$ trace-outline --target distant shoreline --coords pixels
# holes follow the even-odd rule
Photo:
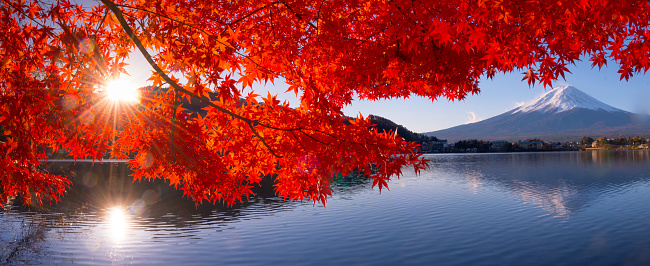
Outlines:
[[[570,150],[529,150],[507,151],[488,151],[476,152],[470,151],[466,152],[458,151],[433,152],[424,152],[421,154],[488,154],[499,153],[503,154],[514,153],[536,153],[559,152],[601,152],[624,151],[650,151],[650,149],[614,149],[592,148],[586,148],[588,149]]]

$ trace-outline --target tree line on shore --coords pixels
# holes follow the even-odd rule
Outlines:
[[[592,145],[592,148],[600,148],[608,150],[611,149],[624,148],[628,148],[632,149],[642,147],[647,148],[648,143],[650,142],[649,139],[637,136],[633,137],[627,137],[611,138],[599,137],[595,139],[585,136],[581,141],[582,144],[588,145]]]
[[[599,137],[595,139],[586,136],[578,142],[547,142],[537,138],[521,140],[516,142],[500,141],[492,141],[472,139],[468,140],[461,140],[443,147],[438,145],[436,149],[432,142],[421,142],[422,148],[422,152],[476,152],[480,153],[491,152],[511,152],[534,151],[573,151],[593,149],[608,150],[613,150],[622,149],[626,150],[643,149],[648,149],[649,139],[637,136],[633,137],[627,137],[611,138]]]
[[[592,149],[612,150],[619,149],[648,149],[649,139],[640,136],[611,138],[602,137],[593,138],[585,135],[580,141],[566,142],[559,142],[547,141],[537,138],[530,138],[513,142],[502,140],[493,141],[473,139],[463,140],[448,144],[446,140],[440,139],[434,136],[429,136],[411,131],[405,127],[394,122],[389,119],[376,115],[370,115],[369,118],[375,129],[379,132],[395,132],[407,142],[416,142],[421,145],[420,151],[425,153],[432,152],[476,152],[480,153],[491,152],[514,152],[537,151],[574,151]]]

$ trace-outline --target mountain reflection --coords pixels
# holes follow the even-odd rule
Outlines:
[[[517,186],[513,187],[513,189],[523,202],[539,206],[548,211],[554,214],[558,217],[567,217],[579,208],[584,206],[587,201],[585,199],[577,198],[578,195],[582,196],[575,187],[561,184],[556,187],[548,187],[535,184],[525,183],[521,183]]]
[[[490,186],[505,189],[515,194],[517,198],[526,204],[537,206],[547,211],[552,215],[560,217],[568,217],[595,202],[598,198],[612,194],[620,193],[640,182],[648,182],[650,178],[650,151],[613,151],[608,152],[517,153],[505,154],[439,155],[431,156],[431,170],[434,176],[446,176],[450,178],[458,177],[462,182],[466,182],[469,191],[474,194],[479,193],[484,186]]]

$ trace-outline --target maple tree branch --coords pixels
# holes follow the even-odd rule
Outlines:
[[[253,162],[255,161],[251,160],[248,166],[248,170],[245,172],[250,173],[253,166]],[[259,145],[259,143],[256,143],[251,154],[256,154],[257,148]]]
[[[307,150],[307,149],[304,145],[296,135],[294,132],[290,132],[297,141],[301,146],[304,149],[302,150]],[[286,150],[286,147],[285,148]]]
[[[134,7],[126,5],[118,5],[113,3],[114,6],[124,7],[127,8],[134,9],[150,13],[159,16],[188,27],[196,30],[200,31],[206,35],[214,37],[215,34],[206,31],[206,30],[169,17],[158,13],[141,8]],[[248,60],[253,63],[258,67],[270,73],[275,75],[282,76],[281,74],[271,70],[261,65],[254,60],[250,58],[251,57],[240,52],[234,47],[222,42],[217,39],[216,41],[240,56]],[[217,21],[219,23],[223,25],[230,26],[231,24],[226,23]],[[223,33],[224,32],[228,29],[224,29]],[[120,9],[115,8],[118,10]]]
[[[44,25],[40,21],[25,13],[22,9],[15,6],[7,0],[2,1],[7,4],[12,8],[17,11],[24,16],[38,25],[45,30],[47,34],[59,40],[63,44],[67,44],[70,48],[70,44],[66,41],[60,38],[58,34],[56,34],[52,31],[50,27]],[[52,22],[59,25],[63,30],[65,32],[71,35],[79,42],[78,36],[70,31],[68,27],[60,22]],[[84,55],[79,62],[79,67],[82,71],[84,68],[84,62],[88,54],[84,54]],[[109,12],[106,12],[103,17],[101,21],[102,21],[98,26],[95,31],[95,37],[101,25]],[[100,52],[96,53],[101,62],[106,62]],[[73,76],[72,79],[76,78],[80,71],[76,71]],[[59,13],[55,13],[55,16],[60,20],[62,20]],[[68,89],[71,83],[68,83],[66,89]],[[76,61],[73,56],[73,61]],[[103,69],[99,69],[100,71]]]
[[[246,118],[233,112],[215,104],[210,101],[197,96],[197,95],[183,88],[169,77],[158,65],[153,59],[142,43],[137,37],[124,18],[121,11],[114,3],[109,0],[101,0],[115,15],[123,29],[136,46],[138,48],[149,64],[156,72],[163,79],[174,88],[175,92],[181,92],[199,100],[199,101],[233,117],[241,120],[247,123],[255,136],[262,141],[262,142],[275,157],[282,158],[282,156],[277,155],[270,147],[262,136],[260,136],[254,126],[259,124],[258,121]]]
[[[176,158],[175,146],[174,141],[175,135],[174,137],[175,125],[176,113],[178,105],[178,93],[175,89],[174,94],[174,102],[172,114],[171,129],[171,135],[170,148],[174,162],[175,162]]]
[[[171,86],[177,91],[187,94],[208,105],[222,112],[246,122],[251,126],[258,125],[271,129],[283,131],[292,131],[301,130],[301,128],[294,128],[290,129],[280,128],[265,124],[258,121],[246,118],[220,106],[216,105],[210,101],[200,98],[193,93],[183,88],[166,75],[166,74],[157,64],[153,59],[144,46],[124,19],[121,11],[116,7],[122,5],[116,5],[108,0],[101,0],[116,16],[116,17],[127,34],[135,44],[150,65],[156,72],[160,76]],[[203,30],[181,22],[178,22],[203,32],[209,35],[211,34]],[[114,8],[110,8],[112,4]],[[228,48],[235,49],[230,47]]]
[[[132,40],[138,49],[145,58],[149,64],[156,72],[162,78],[177,91],[181,92],[196,98],[200,101],[222,112],[252,124],[254,120],[243,117],[233,112],[215,104],[210,101],[200,98],[193,93],[183,88],[169,77],[158,65],[135,34],[122,15],[122,11],[118,9],[116,5],[109,0],[101,0],[116,16],[119,22],[129,38]]]
[[[398,4],[391,1],[388,3],[390,3],[401,13],[404,18],[409,18],[410,21],[410,17],[407,16],[402,9],[402,8],[397,5]],[[411,21],[412,23],[412,20]]]
[[[53,37],[58,39],[63,43],[64,41],[51,31],[50,28],[40,23],[39,21],[25,13],[22,9],[15,6],[13,4],[6,0],[3,0],[3,3],[4,2],[23,15],[40,26],[44,29]]]
[[[429,15],[434,16],[436,16],[432,13],[434,12],[431,12],[431,8],[430,6],[426,4],[421,1],[419,1],[425,9]],[[439,14],[440,14],[443,12],[437,8],[433,7],[433,11],[434,10]]]
[[[365,40],[361,39],[351,38],[348,40],[354,40],[360,42],[356,47],[357,49],[362,45],[368,42],[370,42],[370,39],[385,32],[389,28],[384,28],[372,34],[365,38]]]
[[[278,1],[281,3],[290,11],[294,14],[294,16],[298,18],[299,20],[304,21],[302,17],[304,15],[302,15],[298,13],[290,6],[284,1]],[[308,24],[312,27],[317,30],[317,34],[318,32],[318,27],[314,25],[311,21],[307,21],[307,25]]]
[[[153,14],[154,15],[165,18],[172,21],[179,23],[183,25],[197,29],[199,29],[197,27],[193,26],[181,21],[177,20],[165,15],[149,10],[142,8],[131,6],[120,4],[114,4],[119,7],[123,7],[137,10]],[[223,25],[227,25],[229,24],[219,21],[215,21],[218,23]]]
[[[302,133],[313,140],[324,145],[329,145],[331,144],[327,144],[317,139],[312,136],[301,130],[302,131],[298,131]]]
[[[276,2],[272,2],[253,11],[246,15],[230,23],[224,24],[230,27],[240,22],[245,19],[250,17],[256,13],[270,6],[276,5],[277,4],[281,2],[279,1],[274,1]]]
[[[265,124],[258,121],[247,118],[237,114],[227,109],[217,105],[208,100],[204,99],[189,91],[183,88],[169,77],[158,65],[153,59],[142,43],[125,20],[120,9],[115,4],[109,0],[101,0],[116,16],[118,21],[126,33],[133,42],[150,65],[160,77],[164,79],[175,91],[184,93],[222,112],[247,123],[254,136],[257,137],[273,156],[280,158],[282,157],[274,152],[265,140],[254,127],[258,125],[271,129],[282,131],[299,131],[316,141],[326,145],[332,145],[321,142],[302,130],[308,130],[318,132],[326,135],[335,139],[341,140],[341,139],[326,132],[321,131],[317,129],[305,129],[301,127],[297,128],[280,128]],[[343,141],[353,144],[364,145],[363,143],[358,143],[347,140]]]
[[[353,144],[364,146],[367,144],[356,142],[354,142],[346,139],[342,139],[329,133],[316,129],[303,129],[305,130],[314,131],[325,135],[337,140],[341,140],[348,143]],[[297,131],[299,131],[304,134],[313,139],[316,141],[320,142],[312,137],[301,129]]]
[[[98,24],[96,28],[94,34],[94,38],[96,42],[97,35],[101,26],[106,18],[108,14],[108,10],[107,10],[101,20]],[[97,64],[96,68],[100,71],[102,71],[103,70],[97,66],[99,66],[106,62],[106,61],[103,56],[100,52],[96,52],[94,55],[99,58],[100,64]],[[86,57],[89,54],[84,54],[84,55],[79,63],[79,67],[82,71],[84,68],[84,65],[86,65],[82,63],[85,61]],[[76,71],[72,79],[76,78],[76,77],[81,71]],[[70,88],[71,83],[68,83],[67,86],[66,90]],[[75,34],[75,39],[79,39],[78,38]],[[99,46],[99,44],[95,43],[95,45]]]
[[[259,135],[258,131],[254,128],[254,125],[249,123],[250,124],[248,124],[251,129],[251,130],[253,133],[262,143],[269,151],[273,156],[279,158],[283,158],[283,156],[277,155],[266,142],[264,138],[263,137]]]
[[[325,2],[325,0],[322,0],[320,5],[319,6],[317,14],[317,36],[320,32],[320,31],[318,27],[320,27],[321,23],[321,11],[322,7]]]

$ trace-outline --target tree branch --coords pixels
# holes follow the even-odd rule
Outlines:
[[[281,3],[290,11],[294,14],[294,16],[298,18],[299,20],[303,21],[302,15],[298,13],[290,6],[284,1],[278,1]],[[314,25],[311,21],[306,21],[308,25],[309,25],[315,29],[316,29],[318,35],[318,27]]]
[[[149,10],[137,7],[130,6],[121,4],[116,4],[116,6],[121,7],[138,10],[156,15],[156,16],[164,18],[192,28],[199,29],[196,27],[183,22],[169,17],[159,13]],[[215,21],[218,23],[224,25],[229,25],[229,24],[219,21]]]
[[[227,23],[228,26],[232,26],[247,18],[264,9],[265,9],[270,6],[280,3],[279,1],[274,1],[253,11],[246,15],[230,23]]]
[[[199,31],[209,36],[214,36],[216,35],[205,30],[197,27],[175,19],[169,17],[152,11],[141,8],[124,5],[117,5],[111,2],[115,7],[123,7],[138,10],[156,15],[169,20]],[[221,44],[225,47],[231,50],[235,53],[247,59],[258,67],[270,73],[281,77],[282,75],[267,68],[259,64],[259,63],[252,59],[247,55],[240,52],[236,48],[232,46],[217,40],[217,42]],[[225,23],[217,21],[219,23],[226,26],[229,26],[233,23]],[[117,9],[122,16],[121,10]],[[227,31],[225,28],[223,32]]]
[[[162,78],[173,87],[176,92],[181,92],[190,96],[222,112],[247,123],[251,129],[253,134],[262,141],[262,142],[275,157],[281,157],[274,153],[270,148],[263,137],[259,135],[259,134],[255,128],[255,125],[259,124],[257,120],[248,119],[229,110],[215,104],[210,101],[198,96],[195,94],[183,88],[166,74],[153,59],[142,43],[125,20],[121,10],[112,2],[109,0],[101,0],[116,16],[116,18],[127,35],[134,43],[138,49],[145,58],[149,64],[156,72]]]
[[[255,127],[258,125],[271,129],[282,131],[299,131],[316,141],[320,142],[302,130],[308,130],[322,133],[336,139],[340,139],[332,135],[317,129],[306,129],[301,127],[295,128],[280,128],[261,123],[257,120],[250,119],[242,116],[215,104],[210,101],[198,96],[182,87],[168,76],[158,65],[153,59],[142,43],[125,20],[121,11],[114,3],[109,0],[101,0],[116,16],[117,19],[129,38],[132,40],[138,49],[158,75],[176,91],[186,94],[222,112],[247,123],[254,136],[261,140],[262,143],[274,157],[282,158],[282,156],[276,154],[271,148],[265,140],[258,132]],[[349,143],[354,144],[363,145],[362,143],[358,143],[347,140],[343,140]]]

